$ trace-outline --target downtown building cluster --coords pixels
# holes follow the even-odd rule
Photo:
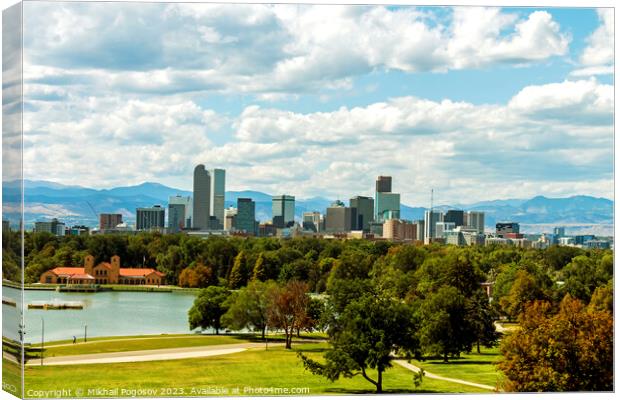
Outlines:
[[[35,223],[35,231],[52,233],[59,236],[67,234],[124,233],[148,232],[175,233],[183,232],[190,235],[203,236],[220,236],[299,237],[349,238],[406,242],[442,243],[460,246],[502,244],[530,248],[545,248],[552,245],[574,246],[590,248],[611,248],[611,241],[599,239],[592,235],[567,236],[563,227],[555,227],[553,234],[527,235],[520,233],[519,222],[497,222],[494,231],[485,230],[485,213],[481,211],[467,211],[458,209],[436,210],[432,207],[424,212],[424,219],[408,220],[401,217],[401,194],[393,191],[392,176],[380,176],[376,179],[374,197],[358,195],[350,198],[347,204],[340,200],[336,200],[324,210],[300,210],[301,218],[296,220],[296,209],[295,196],[288,194],[272,196],[271,203],[272,218],[267,221],[257,221],[256,216],[256,201],[248,197],[238,197],[235,204],[226,208],[226,171],[222,169],[207,169],[201,164],[194,167],[192,196],[175,195],[169,198],[166,217],[166,208],[160,205],[136,208],[135,227],[128,225],[119,213],[99,213],[99,227],[93,230],[85,226],[76,226],[69,228],[56,219]]]

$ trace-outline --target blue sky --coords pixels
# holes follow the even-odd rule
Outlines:
[[[371,194],[376,175],[393,175],[394,187],[408,204],[424,205],[432,187],[439,202],[464,202],[540,195],[560,197],[582,194],[613,198],[613,14],[608,11],[584,8],[531,8],[335,6],[183,4],[35,3],[25,4],[25,153],[26,177],[94,187],[124,186],[150,180],[189,190],[194,164],[227,168],[228,188],[292,194],[305,198],[318,195],[330,198]]]

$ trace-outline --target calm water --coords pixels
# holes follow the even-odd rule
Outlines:
[[[45,341],[72,339],[73,335],[82,340],[84,334],[84,327],[87,326],[87,337],[102,336],[135,335],[170,333],[190,333],[187,314],[193,303],[195,294],[181,292],[165,293],[131,292],[67,293],[61,293],[54,291],[41,291],[25,290],[25,304],[35,301],[83,301],[84,310],[25,310],[26,335],[25,342],[35,343],[41,341],[42,317],[45,325]],[[16,308],[3,304],[3,335],[18,340],[18,336],[14,323],[18,315]],[[19,297],[19,291],[12,288],[2,287],[3,296],[15,299]]]

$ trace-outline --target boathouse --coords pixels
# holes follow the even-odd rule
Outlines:
[[[160,285],[165,284],[164,278],[164,274],[151,268],[121,268],[120,257],[116,255],[111,258],[110,262],[102,262],[96,265],[94,263],[94,257],[88,254],[85,258],[84,267],[56,267],[42,274],[40,278],[40,283],[57,284],[115,284],[138,285]]]

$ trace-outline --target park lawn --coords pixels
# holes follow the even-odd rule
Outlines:
[[[333,383],[323,377],[314,375],[304,369],[295,351],[302,350],[312,358],[320,359],[327,345],[323,343],[317,344],[299,344],[293,343],[293,350],[287,350],[280,346],[263,349],[253,349],[238,353],[212,357],[150,362],[37,367],[33,366],[26,367],[26,386],[31,390],[83,389],[82,396],[88,396],[88,389],[97,388],[112,390],[116,388],[137,389],[157,389],[151,396],[165,397],[166,393],[161,393],[160,388],[176,388],[177,392],[169,395],[192,395],[191,388],[224,388],[232,391],[236,388],[240,389],[239,395],[249,395],[253,393],[244,393],[244,387],[259,388],[308,388],[310,395],[319,394],[374,393],[374,386],[359,376],[349,379],[343,378]],[[415,388],[412,378],[412,372],[396,365],[384,374],[384,392],[389,393],[441,393],[490,392],[478,388],[432,379],[425,379],[420,387]],[[124,393],[117,393],[122,397]]]
[[[116,352],[173,348],[191,347],[228,344],[243,343],[255,338],[253,335],[190,335],[181,337],[173,335],[165,336],[157,336],[132,338],[130,337],[119,339],[105,340],[82,342],[75,344],[70,343],[60,345],[56,347],[49,347],[46,345],[44,353],[46,357],[51,357],[75,355]]]
[[[501,358],[501,354],[498,346],[491,348],[487,348],[481,347],[481,355],[474,350],[469,354],[462,354],[459,359],[450,358],[448,363],[444,363],[442,359],[426,359],[426,361],[411,360],[411,364],[419,367],[430,373],[445,377],[464,380],[485,385],[496,386],[501,383],[503,375],[496,368],[496,364]]]
[[[21,397],[21,370],[19,365],[6,359],[2,359],[2,376],[3,390],[4,390],[16,396]]]

